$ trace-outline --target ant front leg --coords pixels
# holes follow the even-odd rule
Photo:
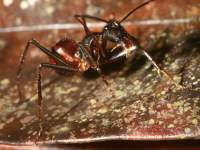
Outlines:
[[[156,69],[157,72],[160,77],[161,75],[162,70],[161,69],[153,59],[145,50],[141,50],[144,56],[145,55],[147,57],[149,61],[153,64]],[[167,74],[165,71],[163,72]],[[171,77],[170,76],[170,78],[171,78]]]
[[[84,47],[83,44],[79,44],[80,47],[82,52],[86,59],[89,64],[90,64],[91,68],[95,69],[102,79],[107,86],[108,84],[108,82],[105,78],[105,77],[102,72],[100,67],[99,66],[98,61],[96,62],[89,52],[88,49],[89,48]],[[98,52],[98,58],[100,54]]]
[[[157,72],[160,77],[162,72],[172,83],[174,83],[177,87],[182,88],[184,88],[182,86],[175,81],[173,79],[167,72],[161,69],[153,59],[144,49],[140,49],[140,51],[141,51],[143,55],[145,55],[148,59],[154,66],[155,67]]]
[[[37,87],[38,101],[38,111],[39,125],[39,129],[40,127],[39,131],[37,140],[38,139],[41,137],[43,130],[43,120],[42,105],[42,93],[41,78],[41,72],[42,68],[51,68],[56,70],[57,69],[63,70],[71,72],[76,72],[80,71],[76,68],[74,68],[69,66],[65,66],[54,64],[42,63],[38,66],[37,71],[38,69],[37,73],[38,71]]]
[[[86,18],[89,16],[85,15],[87,16],[83,15],[75,15],[74,17],[82,24],[86,33],[86,35],[90,35],[91,36],[93,40],[95,45],[96,45],[98,52],[98,58],[96,63],[94,60],[88,51],[89,50],[85,50],[85,48],[81,48],[82,50],[82,51],[86,57],[86,59],[87,57],[89,61],[92,66],[96,66],[94,67],[95,69],[102,78],[105,84],[108,85],[108,81],[105,78],[105,77],[102,72],[99,66],[99,63],[100,55],[106,56],[105,55],[103,52],[102,46],[98,43],[97,38],[92,33],[89,29],[86,23],[85,17]],[[82,45],[79,46],[82,47]]]

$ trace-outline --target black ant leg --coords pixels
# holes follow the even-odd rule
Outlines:
[[[92,66],[92,68],[96,70],[106,85],[108,85],[108,82],[105,78],[105,77],[102,72],[99,66],[92,57],[88,51],[86,47],[85,47],[81,44],[79,44],[80,47],[82,52],[90,65]]]
[[[97,62],[99,62],[99,59],[100,55],[104,56],[105,58],[105,54],[103,52],[105,51],[103,51],[101,46],[98,42],[96,38],[89,29],[86,23],[85,16],[83,15],[74,15],[75,18],[82,24],[85,31],[86,35],[91,35],[96,46],[98,51],[98,57],[99,55]]]
[[[101,50],[105,47],[102,47],[99,43],[96,38],[89,29],[86,23],[86,20],[85,19],[90,15],[74,15],[74,16],[83,26],[86,33],[86,35],[91,35],[96,46],[98,51],[98,55],[100,56],[101,54],[104,58],[106,55],[104,52],[105,48],[104,50]],[[97,60],[98,63],[100,61],[98,60]],[[90,17],[92,17],[91,15]],[[95,16],[94,18],[96,18]],[[99,59],[99,57],[97,58]],[[104,42],[104,39],[103,40]]]
[[[47,68],[58,69],[65,70],[71,72],[76,72],[80,71],[76,68],[75,68],[68,66],[64,66],[55,64],[41,63],[38,67],[38,73],[37,86],[38,92],[37,90],[38,98],[38,109],[39,125],[39,129],[40,127],[39,131],[37,140],[38,139],[41,137],[43,129],[43,124],[42,126],[43,121],[42,104],[42,94],[41,79],[41,72],[42,68]]]
[[[90,32],[89,28],[87,27],[85,19],[78,15],[74,15],[75,19],[78,20],[83,25],[86,35],[91,34],[91,32]],[[81,18],[81,19],[80,18]],[[82,20],[81,20],[82,19]]]
[[[177,83],[176,84],[176,80],[175,82],[172,77],[165,71],[160,68],[153,59],[144,49],[140,49],[140,51],[141,51],[143,55],[145,55],[148,59],[154,66],[156,69],[159,76],[161,76],[161,72],[162,73],[173,83],[178,87],[180,88],[184,88],[182,86]]]
[[[25,57],[29,47],[30,43],[31,42],[28,42],[21,56],[20,61],[17,72],[16,81],[17,81],[18,93],[20,100],[24,100],[25,99],[23,93],[22,95],[20,84],[20,80],[22,68],[22,64],[24,63]]]
[[[103,22],[108,23],[108,21],[101,18],[89,15],[85,14],[80,15],[76,14],[75,17],[75,18],[79,18],[86,19],[86,18],[91,19],[96,21],[100,21]]]
[[[103,19],[88,15],[74,15],[75,18],[82,24],[87,35],[89,34],[92,35],[92,34],[86,24],[86,23],[85,19],[88,18],[94,20],[100,21],[108,23],[108,21],[104,20]],[[107,40],[104,38],[102,38],[103,42],[102,40],[102,46],[100,46],[95,37],[96,36],[93,36],[94,42],[95,40],[95,45],[97,46],[99,51],[97,52],[101,52],[101,55],[105,57],[105,55],[104,51],[106,51],[106,45],[107,41],[106,43]],[[78,19],[80,18],[83,20]],[[100,49],[105,49],[103,50]]]
[[[26,46],[21,56],[20,61],[18,68],[16,78],[18,79],[16,79],[17,81],[18,93],[21,100],[25,99],[24,98],[23,93],[22,95],[20,84],[20,80],[22,68],[22,66],[25,60],[25,57],[28,51],[29,47],[31,44],[35,46],[40,50],[46,54],[50,57],[55,59],[56,60],[60,63],[64,65],[70,65],[66,63],[68,62],[63,61],[58,55],[52,53],[51,51],[40,44],[36,40],[32,39],[33,40],[28,41]]]
[[[85,54],[86,58],[89,58],[89,62],[91,62],[91,65],[94,66],[95,66],[95,68],[98,73],[102,78],[105,84],[108,85],[108,81],[106,80],[104,75],[102,73],[101,69],[99,67],[99,62],[98,64],[100,56],[101,55],[100,52],[103,52],[101,45],[100,45],[94,35],[92,34],[87,26],[84,16],[83,18],[82,15],[75,15],[74,17],[82,24],[87,35],[89,34],[92,35],[93,41],[94,41],[96,46],[98,49],[98,57],[97,64],[91,56],[89,52],[86,50],[85,50],[86,48],[85,47],[83,48],[81,44],[80,45],[82,52]],[[80,18],[83,20],[78,19]]]

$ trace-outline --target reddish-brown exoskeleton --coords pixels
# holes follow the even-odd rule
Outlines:
[[[136,10],[142,7],[147,4],[154,0],[150,0],[146,2],[130,11],[121,21],[111,20],[107,21],[103,19],[87,15],[75,15],[75,18],[83,25],[86,35],[81,42],[78,43],[71,39],[67,38],[62,39],[49,49],[41,45],[40,43],[33,39],[28,42],[22,54],[20,61],[19,67],[17,73],[17,77],[19,93],[20,98],[24,98],[20,89],[20,81],[22,66],[23,63],[28,50],[31,44],[35,46],[44,53],[49,56],[49,62],[45,63],[40,63],[37,68],[38,74],[38,83],[37,81],[38,89],[38,99],[40,123],[42,122],[42,116],[41,112],[42,108],[42,101],[41,78],[41,69],[46,68],[50,68],[54,69],[59,73],[78,72],[82,73],[91,68],[95,70],[102,76],[101,69],[100,70],[101,65],[109,63],[113,63],[118,60],[124,57],[127,59],[133,59],[136,52],[140,52],[146,56],[150,60],[157,70],[160,75],[161,72],[166,75],[172,80],[168,74],[164,71],[160,69],[150,56],[144,49],[140,47],[139,43],[136,38],[131,35],[122,27],[120,23],[121,23]],[[102,32],[91,32],[86,25],[85,18],[88,18],[97,20],[102,21],[107,23]],[[107,48],[107,44],[109,41],[114,42],[115,46],[110,49]],[[42,132],[42,126],[40,126],[41,130]],[[105,82],[107,81],[103,78]]]

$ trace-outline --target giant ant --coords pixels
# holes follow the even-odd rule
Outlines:
[[[77,72],[82,73],[86,71],[91,68],[97,71],[106,83],[108,82],[105,80],[100,67],[105,64],[112,63],[124,57],[129,60],[133,58],[136,52],[140,52],[148,58],[152,63],[155,67],[159,75],[162,73],[166,75],[169,79],[173,81],[171,77],[163,70],[161,70],[154,60],[151,57],[144,49],[140,47],[139,43],[136,38],[129,34],[120,24],[127,19],[133,12],[154,0],[150,0],[142,4],[132,10],[119,21],[113,19],[108,21],[103,19],[92,16],[86,15],[75,15],[75,18],[83,25],[86,35],[81,42],[78,43],[71,39],[67,38],[62,39],[49,49],[41,45],[40,43],[33,39],[27,42],[27,44],[21,56],[19,65],[17,73],[17,80],[19,95],[22,100],[24,98],[20,89],[20,80],[22,68],[23,63],[28,50],[31,44],[37,47],[49,57],[49,63],[40,63],[37,69],[38,75],[37,86],[38,92],[37,90],[38,97],[39,115],[40,123],[42,122],[42,99],[41,76],[41,70],[44,68],[50,68],[54,69],[59,73],[64,73],[72,72],[76,73]],[[106,26],[104,27],[102,32],[91,32],[87,26],[85,19],[87,18],[105,22]],[[115,45],[111,49],[107,48],[107,44],[109,41],[114,42]],[[40,129],[42,132],[42,127],[40,124]]]

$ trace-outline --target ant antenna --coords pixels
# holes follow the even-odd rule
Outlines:
[[[80,17],[81,18],[87,18],[99,21],[103,22],[108,23],[108,21],[101,18],[99,18],[97,17],[84,14],[85,15],[75,15],[76,18]]]
[[[126,16],[122,18],[119,22],[120,23],[127,19],[131,14],[140,8],[144,6],[153,1],[155,0],[150,0],[140,5],[129,12]]]

